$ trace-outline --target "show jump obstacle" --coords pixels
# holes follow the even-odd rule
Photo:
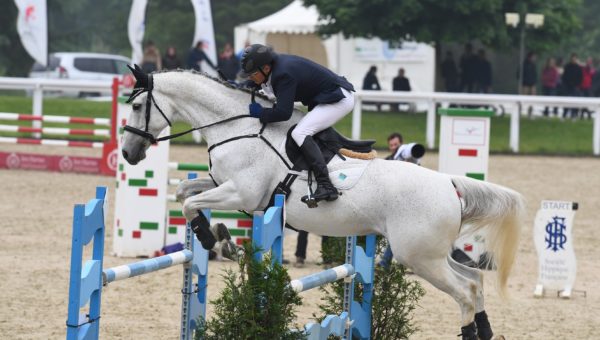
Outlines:
[[[201,247],[188,225],[186,235],[186,244],[184,250],[155,258],[103,270],[104,228],[104,198],[106,194],[106,188],[97,188],[96,197],[85,205],[75,205],[74,212],[67,333],[67,339],[99,339],[99,328],[102,287],[111,282],[149,273],[165,268],[180,265],[184,267],[182,299],[181,339],[191,339],[199,316],[206,317],[206,292],[207,284],[208,252]],[[305,329],[308,339],[326,339],[329,334],[351,339],[353,333],[363,339],[370,339],[371,306],[374,266],[375,236],[367,236],[366,252],[356,244],[356,237],[347,238],[346,256],[347,264],[291,281],[291,285],[296,291],[301,292],[341,279],[345,279],[345,294],[342,314],[327,316],[321,324],[306,324]],[[284,196],[278,195],[273,206],[264,213],[256,211],[253,221],[254,244],[263,249],[272,249],[274,258],[281,261],[282,249],[282,227],[285,222],[284,209]],[[83,247],[93,241],[93,257],[82,266]],[[354,301],[354,279],[363,284],[363,302]],[[210,218],[210,211],[204,210],[205,217]],[[86,311],[82,313],[84,306]]]
[[[439,109],[438,113],[441,117],[440,126],[439,171],[445,173],[473,178],[484,181],[488,180],[488,168],[491,118],[494,113],[490,110],[454,108]],[[485,252],[485,235],[482,231],[470,234],[466,234],[455,241],[454,246],[462,251],[475,263],[479,263],[481,257]]]
[[[62,155],[50,155],[14,152],[0,152],[0,168],[50,171],[98,174],[114,176],[116,169],[116,154],[117,150],[116,131],[117,99],[120,83],[116,77],[112,84],[113,98],[111,119],[47,115],[37,116],[26,114],[0,112],[0,133],[7,133],[13,136],[0,136],[0,143],[57,146],[87,148],[102,148],[102,158]],[[70,127],[31,127],[11,124],[24,121],[46,123],[77,124],[84,124],[90,127],[86,129]],[[106,137],[106,140],[99,142],[87,141],[69,138],[72,136]],[[14,137],[15,133],[24,133],[31,134],[33,138]],[[41,139],[41,135],[48,136],[58,136],[63,139]],[[109,127],[107,129],[95,127]]]

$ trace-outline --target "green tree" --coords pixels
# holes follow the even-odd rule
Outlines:
[[[581,5],[581,0],[448,0],[444,1],[434,0],[304,0],[305,5],[316,5],[322,18],[327,22],[320,27],[319,32],[326,35],[342,32],[347,36],[358,37],[376,37],[391,41],[413,40],[434,43],[437,48],[443,43],[463,42],[473,40],[477,40],[486,45],[493,47],[513,46],[519,38],[519,32],[506,26],[504,16],[504,12],[518,12],[522,10],[543,14],[547,17],[544,26],[532,33],[536,48],[543,50],[555,48],[565,36],[573,35],[580,26],[577,11]]]

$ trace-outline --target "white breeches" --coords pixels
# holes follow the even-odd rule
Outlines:
[[[298,146],[302,146],[303,143],[306,136],[311,136],[327,128],[332,126],[354,108],[354,98],[353,93],[341,88],[342,93],[344,94],[345,98],[336,103],[328,104],[320,104],[315,107],[302,118],[292,132],[291,135]]]

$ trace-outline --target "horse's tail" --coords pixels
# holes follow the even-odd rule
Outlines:
[[[490,260],[497,267],[497,287],[501,296],[506,296],[506,283],[515,259],[520,233],[520,228],[524,215],[524,201],[522,196],[515,191],[495,184],[464,177],[452,176],[452,180],[464,202],[461,225],[465,226],[466,232],[470,232],[482,229],[485,233],[485,241],[486,249],[492,256]]]

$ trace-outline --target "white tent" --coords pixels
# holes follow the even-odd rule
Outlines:
[[[235,49],[240,51],[246,43],[258,43],[272,45],[277,52],[301,55],[328,67],[337,73],[346,77],[354,84],[357,89],[361,88],[363,78],[372,64],[378,67],[377,75],[383,90],[391,90],[392,79],[397,75],[399,68],[404,68],[414,91],[434,91],[435,59],[435,50],[428,44],[408,42],[396,47],[392,46],[387,42],[376,39],[367,39],[357,38],[345,39],[341,33],[324,40],[315,34],[319,19],[319,15],[316,6],[304,7],[301,0],[296,0],[281,10],[256,21],[240,25],[235,27]]]

